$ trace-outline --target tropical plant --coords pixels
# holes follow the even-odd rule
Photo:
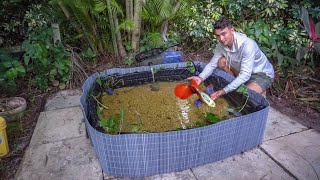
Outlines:
[[[205,118],[206,120],[212,124],[216,123],[222,120],[216,115],[210,112],[207,112]]]
[[[5,47],[12,46],[16,45],[20,43],[24,37],[25,33],[25,30],[22,25],[23,23],[23,19],[25,12],[28,8],[28,4],[30,4],[32,0],[2,0],[0,3],[0,46]]]
[[[303,57],[306,57],[309,53],[310,55],[309,56],[311,60],[311,65],[314,69],[315,68],[314,55],[314,53],[318,53],[320,56],[320,22],[318,22],[315,24],[311,18],[310,19],[309,14],[307,10],[303,7],[301,9],[302,15],[301,20],[302,18],[303,26],[308,35],[309,39],[308,46],[306,47],[300,47],[298,50],[297,54],[296,59],[300,61]]]
[[[302,42],[298,42],[299,40],[302,41],[299,37],[297,33],[291,29],[279,25],[284,22],[278,21],[274,21],[274,25],[272,26],[261,19],[253,21],[246,21],[241,24],[240,29],[245,29],[245,33],[251,38],[256,40],[263,51],[270,59],[276,59],[278,67],[287,67],[292,64],[297,64],[297,62],[293,57],[295,50]],[[288,34],[290,38],[293,35],[296,39],[292,40],[288,39]]]
[[[109,22],[107,14],[107,11],[102,11],[106,8],[105,3],[107,2],[101,1],[67,0],[63,1],[59,0],[52,0],[51,3],[55,6],[59,6],[61,10],[65,16],[65,23],[62,24],[62,29],[68,33],[75,30],[76,34],[69,38],[72,44],[81,44],[80,48],[85,50],[89,48],[97,54],[103,54],[106,50],[110,50],[113,48],[109,44],[111,36]]]
[[[142,131],[142,120],[141,115],[138,115],[137,123],[135,124],[130,124],[129,127],[130,128],[132,133],[141,133]]]
[[[223,9],[219,6],[217,2],[209,0],[206,1],[202,1],[192,5],[189,11],[184,14],[180,15],[181,17],[178,22],[176,21],[174,22],[178,25],[175,25],[186,32],[188,36],[194,37],[196,42],[197,39],[208,38],[214,39],[213,34],[213,29],[212,22],[215,22],[221,15],[223,11]]]
[[[32,4],[29,10],[27,10],[23,20],[27,26],[28,27],[28,31],[35,31],[38,29],[42,29],[51,26],[51,23],[58,22],[58,21],[61,17],[62,14],[60,13],[59,12],[55,6],[46,5],[38,4]]]
[[[142,46],[140,52],[154,48],[163,48],[179,43],[180,39],[175,32],[169,30],[170,26],[179,16],[183,16],[183,14],[187,14],[190,6],[195,3],[191,0],[180,0],[176,1],[168,0],[157,0],[153,1],[149,0],[143,7],[141,16],[143,20],[143,29],[147,32],[140,43]]]
[[[107,119],[104,118],[101,114],[103,108],[98,106],[97,110],[97,114],[99,119],[99,125],[104,129],[106,133],[115,135],[121,133],[121,125],[124,119],[124,111],[121,111],[120,113],[113,117],[111,116]]]
[[[35,77],[33,83],[37,86],[42,90],[47,90],[51,82],[55,86],[59,86],[61,90],[65,88],[70,78],[70,69],[71,71],[69,54],[64,47],[61,42],[54,44],[52,35],[53,33],[52,28],[43,28],[45,29],[30,32],[28,39],[23,42],[22,46],[25,51],[24,58],[24,62],[27,67],[28,72],[32,72]]]
[[[113,93],[113,89],[117,87],[120,84],[118,83],[122,83],[123,86],[124,84],[124,83],[123,79],[117,79],[113,77],[111,77],[103,78],[102,76],[99,76],[96,78],[96,82],[99,86],[100,93],[114,94]]]
[[[12,56],[3,50],[0,50],[0,86],[2,90],[10,90],[12,94],[12,91],[16,90],[16,82],[17,78],[21,77],[21,76],[25,75],[26,71],[24,66],[22,64],[18,59],[18,58]]]

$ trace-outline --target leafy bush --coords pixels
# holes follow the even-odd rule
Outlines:
[[[185,14],[176,20],[174,24],[175,30],[185,35],[184,40],[187,36],[192,38],[192,43],[195,44],[199,44],[205,39],[209,39],[213,40],[214,45],[216,42],[213,32],[213,28],[212,23],[216,21],[221,15],[223,11],[222,7],[217,5],[217,1],[207,0],[205,1],[200,1],[196,4],[195,4],[191,7],[189,12]]]
[[[26,11],[28,11],[32,3],[46,3],[46,1],[34,0],[1,0],[0,3],[0,46],[4,47],[11,46],[19,45],[24,39],[26,35],[27,28],[24,19]]]
[[[308,11],[304,8],[302,6],[302,20],[304,27],[305,30],[308,34],[309,39],[308,42],[308,46],[299,48],[297,54],[297,60],[300,60],[308,55],[309,55],[311,60],[310,62],[312,67],[315,68],[314,55],[314,53],[318,53],[319,56],[320,54],[320,22],[319,22],[315,24],[311,18],[310,19]]]
[[[6,52],[2,50],[0,50],[0,84],[1,90],[7,91],[11,91],[11,93],[16,90],[16,82],[17,78],[22,76],[25,75],[26,71],[24,66],[22,64],[18,59],[18,58],[12,56]]]
[[[300,28],[301,6],[303,6],[309,9],[311,17],[316,19],[320,17],[319,7],[313,7],[313,2],[308,0],[302,1],[290,1],[290,3],[286,0],[269,0],[258,3],[254,0],[247,0],[231,1],[219,0],[217,1],[209,0],[199,2],[191,8],[192,13],[185,17],[179,19],[175,21],[176,27],[181,29],[186,32],[186,35],[193,38],[193,45],[204,41],[214,47],[217,41],[215,40],[212,25],[219,17],[221,15],[227,16],[232,22],[238,32],[243,32],[253,39],[255,39],[263,51],[274,63],[280,67],[285,68],[291,65],[297,65],[298,61],[295,59],[296,53],[299,47],[307,45],[309,41],[306,37],[306,33]],[[311,59],[310,55],[305,58]]]
[[[24,57],[24,61],[27,66],[29,72],[34,73],[35,79],[34,84],[42,90],[46,90],[49,86],[49,82],[56,86],[59,85],[61,89],[65,88],[66,84],[69,80],[70,76],[71,63],[69,58],[69,54],[61,43],[59,42],[56,44],[53,43],[52,32],[52,28],[45,28],[40,31],[32,31],[29,35],[28,39],[24,41],[22,46],[25,51]]]
[[[49,5],[36,4],[32,4],[29,10],[27,10],[25,15],[24,20],[28,28],[28,31],[33,31],[40,30],[44,28],[47,28],[51,23],[55,22],[59,19],[61,19],[61,15],[58,10],[55,9],[55,6]]]

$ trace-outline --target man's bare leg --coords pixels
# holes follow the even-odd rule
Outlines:
[[[225,57],[221,57],[220,59],[219,57],[218,64],[218,68],[219,68],[224,71],[236,77],[237,76],[239,75],[239,71],[238,73],[233,67],[229,66],[229,64],[226,58]]]
[[[236,77],[237,76],[239,75],[239,71],[238,73],[233,67],[229,66],[229,64],[226,58],[225,57],[221,57],[220,59],[219,57],[218,63],[218,67],[224,71]],[[266,97],[266,91],[261,90],[263,89],[256,83],[254,82],[250,82],[246,84],[248,88],[260,94],[265,97]]]
[[[254,82],[250,82],[246,84],[248,88],[260,94],[265,97],[266,97],[266,91],[261,90],[263,89],[256,83]]]

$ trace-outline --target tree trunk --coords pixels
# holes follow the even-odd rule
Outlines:
[[[58,3],[60,7],[64,13],[68,20],[70,17],[70,13],[69,12],[62,2],[63,1],[59,1]]]
[[[168,24],[168,20],[166,20],[162,23],[161,27],[161,31],[160,29],[162,37],[164,40],[165,41],[167,41],[167,37],[166,34],[167,36]]]
[[[133,0],[126,0],[126,19],[134,21],[133,20]],[[130,30],[127,31],[128,42],[130,42],[132,37],[132,31]]]
[[[53,29],[53,37],[55,47],[57,42],[61,42],[61,38],[59,24],[57,23],[52,23],[51,26]]]
[[[65,5],[64,3],[63,5],[63,1],[59,1],[58,4],[62,10],[67,19],[69,20],[71,16],[70,13]],[[97,51],[96,47],[92,41],[93,40],[88,39],[90,38],[85,38],[85,40],[89,45],[94,52],[97,53],[98,53],[98,49]],[[78,24],[74,23],[73,25],[76,30],[78,33],[79,34],[84,34],[82,29],[81,26],[80,28]]]
[[[125,49],[123,45],[121,34],[120,30],[118,27],[118,20],[117,15],[114,11],[113,15],[114,17],[113,16],[115,27],[115,29],[119,29],[116,33],[116,36],[118,48],[120,57],[123,58],[127,56],[126,50]]]
[[[175,15],[179,9],[181,5],[182,1],[183,0],[178,0],[174,8],[172,15],[172,17],[175,16]]]
[[[141,18],[142,4],[143,0],[135,0],[134,7],[134,28],[132,34],[132,43],[133,51],[136,52],[139,50],[140,33],[141,25]]]
[[[113,13],[111,7],[110,0],[106,0],[108,12],[108,16],[110,25],[111,32],[111,36],[114,52],[116,56],[119,56],[119,52],[118,49],[116,36],[115,31],[115,26],[113,18]]]
[[[169,22],[167,18],[163,23],[162,23],[160,32],[165,42],[166,40],[167,42],[167,36],[166,36],[167,34]],[[176,3],[176,4],[171,15],[170,19],[174,17],[179,9],[181,5],[182,1],[183,0],[178,0]]]

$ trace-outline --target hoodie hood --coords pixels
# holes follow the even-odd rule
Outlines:
[[[234,40],[232,49],[228,49],[230,48],[228,46],[224,46],[221,44],[224,49],[229,52],[235,52],[239,50],[240,48],[248,38],[246,37],[248,36],[242,33],[235,32],[234,35]]]

